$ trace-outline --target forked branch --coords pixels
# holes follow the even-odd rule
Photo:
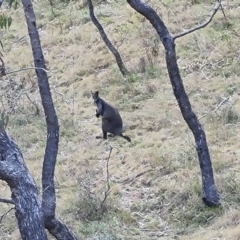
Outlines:
[[[206,27],[212,20],[215,15],[221,6],[221,10],[223,11],[224,17],[225,15],[222,7],[221,0],[218,0],[210,17],[206,22],[199,25],[188,30],[186,30],[173,36],[173,40],[177,39],[178,38],[186,35],[202,28]]]
[[[14,207],[10,209],[0,217],[0,223],[1,223],[3,219],[10,211],[14,210]]]
[[[165,58],[168,71],[169,78],[171,83],[174,94],[179,106],[183,117],[186,122],[191,130],[194,136],[197,153],[202,176],[202,188],[203,192],[202,197],[203,202],[208,206],[218,206],[220,202],[219,201],[219,195],[216,188],[214,179],[212,165],[209,151],[206,136],[204,130],[201,125],[197,116],[193,110],[187,94],[185,90],[184,86],[179,70],[176,53],[174,41],[167,28],[162,20],[158,15],[154,9],[150,7],[147,3],[140,0],[127,0],[128,4],[139,13],[143,15],[150,22],[157,32],[165,50]],[[175,38],[185,35],[191,31],[190,29],[189,31],[181,34],[176,35]],[[220,6],[219,2],[215,9],[215,13]],[[192,30],[193,31],[199,29],[199,27]],[[202,24],[200,28],[206,25]],[[211,19],[214,15],[213,13]]]

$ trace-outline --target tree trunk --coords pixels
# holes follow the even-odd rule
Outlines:
[[[94,8],[92,2],[92,0],[87,0],[88,2],[90,17],[92,21],[97,28],[102,38],[106,45],[112,53],[113,54],[115,58],[120,71],[124,77],[125,76],[128,74],[128,71],[125,66],[120,55],[120,54],[117,49],[116,49],[108,38],[103,28],[95,16],[94,12]]]
[[[0,122],[0,179],[7,182],[11,190],[12,194],[12,198],[14,202],[15,206],[15,214],[18,222],[18,226],[23,240],[43,240],[47,239],[44,226],[43,215],[39,195],[36,184],[34,180],[30,174],[26,166],[22,155],[18,147],[14,142],[7,134],[3,128],[3,124]]]
[[[68,230],[67,226],[65,225],[55,218],[56,198],[54,182],[54,173],[57,155],[58,151],[59,135],[59,129],[58,120],[52,98],[49,85],[48,78],[46,71],[45,62],[41,46],[39,35],[36,24],[36,19],[31,0],[22,0],[29,35],[31,43],[32,50],[38,83],[40,93],[46,121],[47,129],[47,140],[44,158],[42,174],[42,186],[43,190],[42,205],[44,217],[45,226],[48,230],[55,238],[60,239],[77,239],[75,235]]]
[[[193,133],[195,140],[198,157],[202,175],[202,184],[203,194],[202,201],[209,206],[215,206],[219,204],[219,196],[216,189],[214,181],[212,166],[205,133],[196,115],[193,111],[190,102],[186,93],[184,87],[179,71],[176,57],[175,46],[174,41],[168,30],[163,22],[154,10],[148,5],[140,0],[127,0],[127,1],[131,7],[148,19],[157,32],[164,46],[165,50],[165,57],[169,76],[172,86],[174,94],[176,98],[182,114],[184,119]]]

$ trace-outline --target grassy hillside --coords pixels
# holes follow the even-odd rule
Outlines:
[[[223,1],[227,22],[220,10],[206,28],[176,40],[176,47],[179,66],[185,87],[193,107],[205,129],[210,150],[217,188],[221,196],[221,208],[208,208],[203,205],[201,198],[201,177],[192,134],[183,119],[173,93],[166,69],[163,47],[151,25],[144,18],[129,7],[125,1],[115,1],[101,4],[95,8],[96,14],[114,45],[118,48],[127,67],[133,73],[127,80],[121,76],[113,57],[102,41],[95,27],[90,20],[88,10],[83,2],[79,1],[62,4],[56,4],[51,8],[48,0],[34,1],[34,5],[43,49],[49,72],[49,79],[60,125],[60,145],[55,177],[57,194],[57,215],[83,239],[239,239],[240,163],[238,159],[240,152],[240,80],[240,51],[239,47],[240,33],[240,2],[236,0]],[[1,82],[2,87],[7,81],[14,81],[26,90],[29,97],[41,110],[40,116],[35,115],[35,107],[23,93],[17,88],[6,98],[1,99],[5,109],[12,112],[8,128],[9,133],[19,145],[29,169],[41,190],[41,172],[46,136],[45,123],[34,70],[29,69],[6,76]],[[177,33],[196,25],[207,19],[214,6],[214,1],[165,0],[161,1],[152,0],[148,3],[154,7],[172,33]],[[34,66],[23,10],[10,11],[14,22],[8,31],[1,31],[1,40],[4,45],[4,58],[8,71]],[[124,121],[126,133],[132,140],[131,144],[121,138],[114,138],[105,141],[94,138],[101,133],[101,121],[95,117],[95,109],[90,94],[90,90],[99,90],[101,96],[119,109]],[[1,240],[20,239],[13,211],[3,218],[0,227]],[[110,148],[113,149],[109,162],[109,180],[111,191],[107,199],[103,214],[97,210],[100,205],[107,187],[107,164]],[[10,192],[5,183],[0,182],[0,196],[10,197]],[[0,216],[11,207],[0,203]]]

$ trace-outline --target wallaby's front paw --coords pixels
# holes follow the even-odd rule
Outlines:
[[[96,117],[99,118],[100,116],[100,114],[98,113],[96,113]]]

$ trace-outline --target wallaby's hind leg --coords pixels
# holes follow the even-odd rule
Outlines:
[[[103,131],[103,139],[107,139],[107,132]]]
[[[96,139],[107,139],[107,132],[104,132],[103,130],[103,136],[96,136]]]

